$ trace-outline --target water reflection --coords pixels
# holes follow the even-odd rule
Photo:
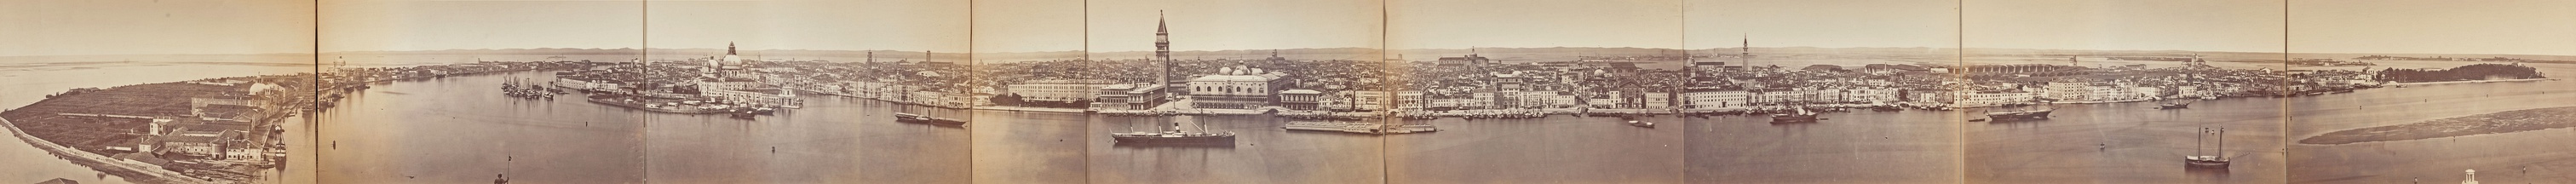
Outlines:
[[[2232,173],[2228,167],[2200,167],[2186,166],[2186,172],[2189,178],[2191,178],[2200,183],[2224,183]]]
[[[1137,149],[1168,148],[1214,148],[1231,149],[1236,147],[1236,142],[1231,139],[1226,141],[1196,142],[1162,142],[1150,143],[1122,142],[1114,143],[1112,148]]]

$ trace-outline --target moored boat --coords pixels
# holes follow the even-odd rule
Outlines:
[[[2188,108],[2190,104],[2184,103],[2162,103],[2156,108],[2161,109],[2181,109]]]
[[[2224,145],[2224,128],[2215,129],[2203,128],[2196,136],[2196,144],[2195,155],[2186,157],[2185,162],[2187,167],[2194,168],[2208,168],[2223,169],[2229,167],[2232,161],[2223,156],[2225,148]],[[2200,138],[2213,132],[2220,135],[2217,147],[2221,147],[2215,152],[2219,155],[2199,155],[2201,150],[2198,144]]]
[[[944,126],[963,126],[968,122],[963,120],[950,118],[941,118],[909,113],[895,113],[898,122],[928,124]]]
[[[2182,100],[2187,98],[2176,97],[2174,98],[2167,98],[2167,100],[2160,101],[2156,109],[2181,109],[2188,108],[2191,102]]]
[[[1817,113],[1803,108],[1797,108],[1792,111],[1783,113],[1773,114],[1771,123],[1813,123],[1818,121]]]
[[[1111,133],[1112,138],[1119,143],[1124,144],[1162,144],[1185,145],[1233,145],[1235,134],[1231,132],[1194,132],[1181,129],[1180,122],[1173,122],[1169,129],[1159,132],[1139,132]]]
[[[2054,111],[2054,107],[2042,107],[2053,103],[2046,101],[2040,101],[2034,100],[2032,105],[2012,106],[2013,110],[1997,111],[1991,111],[1985,115],[1990,119],[1996,121],[2017,120],[2029,120],[2048,119],[2050,114]]]
[[[2021,110],[2011,111],[1991,112],[1986,114],[1990,119],[1999,120],[2015,120],[2038,119],[2048,119],[2049,114],[2053,112],[2053,109],[2034,109],[2030,110]]]

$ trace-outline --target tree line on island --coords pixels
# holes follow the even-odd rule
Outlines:
[[[2387,69],[2380,72],[2375,77],[2379,80],[2407,83],[2420,82],[2434,82],[2507,79],[2528,79],[2545,78],[2542,73],[2531,67],[2514,64],[2474,64],[2448,69]]]

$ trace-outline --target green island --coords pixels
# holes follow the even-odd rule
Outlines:
[[[2406,124],[2355,129],[2332,132],[2299,140],[2300,144],[2323,144],[2327,145],[2372,142],[2426,139],[2497,133],[2504,133],[2576,127],[2576,106],[2517,110],[2442,119]]]

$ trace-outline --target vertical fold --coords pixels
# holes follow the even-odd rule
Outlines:
[[[1130,69],[1113,63],[1087,58],[1085,1],[1005,0],[978,0],[974,2],[973,56],[980,86],[997,88],[986,105],[978,106],[968,129],[973,132],[974,183],[1087,183],[1090,166],[1086,155],[1092,146],[1108,144],[1090,139],[1103,135],[1094,130],[1099,121],[1097,114],[1106,111],[1094,104],[1127,102],[1122,94],[1106,94],[1107,88],[1123,94],[1132,85],[1105,73]]]

